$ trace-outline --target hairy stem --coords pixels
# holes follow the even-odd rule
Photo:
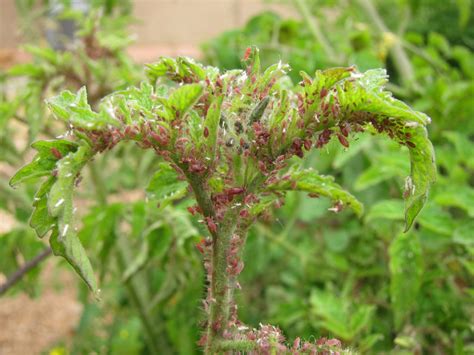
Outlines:
[[[230,312],[230,307],[233,301],[233,290],[235,287],[235,277],[230,275],[228,271],[228,260],[231,240],[237,227],[240,208],[230,208],[227,212],[215,231],[211,230],[212,240],[211,265],[208,271],[210,274],[210,282],[207,301],[209,304],[209,313],[206,336],[205,354],[215,353],[217,341],[222,339],[224,330],[227,328]],[[202,180],[191,174],[187,174],[188,180],[193,190],[196,200],[202,211],[204,216],[215,219],[216,215],[211,199]]]
[[[227,328],[230,312],[230,306],[233,300],[233,291],[234,285],[233,278],[228,271],[228,259],[231,239],[236,229],[236,222],[238,215],[238,211],[233,210],[229,210],[220,226],[218,228],[217,236],[212,245],[212,254],[211,263],[212,267],[209,300],[209,316],[207,334],[206,354],[214,352],[215,342],[223,336],[223,331]]]
[[[230,351],[247,352],[251,351],[255,349],[256,345],[255,341],[245,340],[223,340],[216,342],[216,348],[215,346],[216,351]]]

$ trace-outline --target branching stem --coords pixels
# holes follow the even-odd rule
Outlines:
[[[396,41],[393,45],[391,49],[391,55],[393,56],[394,64],[402,79],[405,83],[410,84],[414,84],[415,76],[413,68],[411,63],[403,47],[399,38],[397,37]],[[369,18],[376,28],[378,30],[383,33],[388,33],[390,31],[384,22],[371,0],[358,0],[359,4],[365,11]]]
[[[50,255],[52,251],[50,247],[46,247],[45,249],[31,260],[25,263],[20,269],[16,270],[13,274],[9,276],[7,280],[4,284],[0,285],[0,296],[7,292],[8,290],[18,282],[31,270],[44,260]]]
[[[336,52],[329,41],[324,34],[319,23],[318,19],[311,14],[310,10],[307,5],[306,0],[293,0],[297,9],[300,13],[307,25],[310,31],[315,38],[321,46],[328,57],[333,63],[339,63],[341,59],[337,56]]]

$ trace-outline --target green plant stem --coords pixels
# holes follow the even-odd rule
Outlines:
[[[140,286],[135,278],[130,278],[125,284],[131,300],[138,312],[145,333],[145,337],[151,354],[160,354],[160,348],[157,339],[153,322],[148,312],[144,298],[140,290]],[[131,249],[126,238],[122,236],[117,238],[118,250],[118,262],[121,270],[125,270],[130,262],[130,257],[129,252]]]
[[[210,289],[209,319],[208,324],[206,354],[212,353],[216,341],[221,338],[229,320],[229,312],[233,294],[232,278],[227,271],[228,264],[227,260],[231,239],[236,227],[236,221],[238,214],[234,210],[230,210],[224,218],[224,220],[218,229],[218,236],[213,244],[211,261],[212,269]]]
[[[0,296],[4,294],[12,287],[20,281],[28,272],[32,270],[45,259],[53,253],[50,247],[46,247],[46,248],[34,257],[34,258],[27,262],[12,274],[8,277],[6,282],[0,285]]]
[[[228,265],[227,261],[231,238],[235,231],[240,210],[239,208],[235,208],[228,210],[222,221],[217,227],[216,231],[210,231],[212,237],[211,270],[209,292],[208,298],[209,304],[209,315],[206,336],[205,354],[214,354],[217,341],[222,339],[223,332],[226,328],[229,319],[230,307],[233,295],[234,280],[228,273],[227,269]],[[202,210],[204,216],[215,219],[215,213],[212,201],[202,181],[193,174],[187,174],[188,180],[192,188],[198,204]]]
[[[229,351],[248,352],[254,350],[256,346],[256,342],[255,341],[245,340],[223,340],[216,342],[216,348],[215,346],[216,351]]]
[[[397,36],[397,40],[393,45],[390,51],[394,61],[394,64],[404,83],[409,85],[415,84],[415,77],[413,68],[409,59],[401,44],[399,37]],[[358,0],[359,4],[363,8],[378,31],[383,33],[387,33],[391,32],[386,25],[373,4],[371,0]]]
[[[335,51],[331,45],[329,41],[325,36],[321,29],[318,19],[312,15],[307,5],[306,0],[293,0],[294,3],[300,14],[303,18],[312,34],[321,46],[331,62],[335,63],[339,63],[340,61]]]

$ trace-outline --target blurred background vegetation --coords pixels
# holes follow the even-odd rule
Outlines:
[[[259,322],[279,325],[289,340],[298,335],[308,338],[325,336],[340,338],[344,344],[364,354],[473,354],[474,346],[474,2],[467,0],[297,0],[280,2],[295,16],[285,17],[266,11],[250,19],[243,27],[230,30],[202,44],[200,60],[224,69],[239,68],[241,56],[249,45],[258,45],[264,66],[280,60],[291,65],[290,79],[297,86],[300,71],[311,72],[332,66],[355,65],[361,70],[386,67],[390,76],[389,88],[398,97],[431,116],[430,136],[435,146],[439,177],[413,230],[403,235],[403,179],[408,173],[408,151],[385,139],[364,134],[347,149],[332,141],[326,150],[308,156],[303,164],[333,176],[364,203],[367,211],[361,220],[350,212],[333,215],[328,202],[293,193],[282,208],[273,211],[251,231],[246,251],[239,311],[242,321],[256,327]],[[155,191],[150,179],[160,163],[153,154],[144,153],[133,146],[124,146],[96,162],[83,178],[78,204],[82,219],[78,232],[100,277],[102,303],[93,301],[82,283],[77,284],[77,299],[82,305],[82,313],[73,335],[49,345],[43,352],[59,354],[189,354],[198,353],[199,323],[202,319],[201,302],[204,292],[204,274],[195,245],[206,232],[185,209],[193,202],[183,193],[169,196],[166,191]],[[128,26],[132,21],[133,1],[93,0],[80,2],[16,0],[30,60],[0,71],[0,207],[2,219],[14,221],[0,236],[0,271],[5,278],[48,247],[28,225],[33,190],[9,188],[7,182],[13,171],[32,155],[28,145],[36,139],[55,136],[68,128],[50,118],[42,100],[64,89],[76,90],[85,84],[96,106],[107,93],[139,83],[144,72],[126,53],[131,40]],[[42,296],[41,263],[2,297],[16,297],[23,291],[36,298]],[[145,199],[144,190],[153,191],[155,199]],[[71,272],[63,261],[54,266]]]

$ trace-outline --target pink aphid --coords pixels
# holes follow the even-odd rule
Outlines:
[[[250,58],[251,51],[251,47],[248,47],[245,52],[244,56],[244,60],[248,60],[249,56]]]
[[[337,132],[337,136],[339,141],[343,146],[347,148],[349,147],[349,143],[347,139],[342,134],[338,133]]]
[[[204,238],[200,240],[196,245],[196,247],[201,254],[204,254],[205,252],[204,248],[205,246],[205,240]]]
[[[210,232],[213,234],[217,233],[217,226],[213,219],[211,217],[207,217],[205,218],[207,226]]]
[[[242,194],[245,190],[244,188],[240,187],[233,187],[226,190],[226,191],[228,195],[235,195]]]
[[[51,147],[51,153],[56,157],[54,158],[61,159],[62,157],[62,155],[58,149],[53,147],[52,149]]]
[[[250,215],[248,210],[246,209],[244,209],[240,211],[240,214],[239,212],[240,217],[244,218],[248,218]]]

